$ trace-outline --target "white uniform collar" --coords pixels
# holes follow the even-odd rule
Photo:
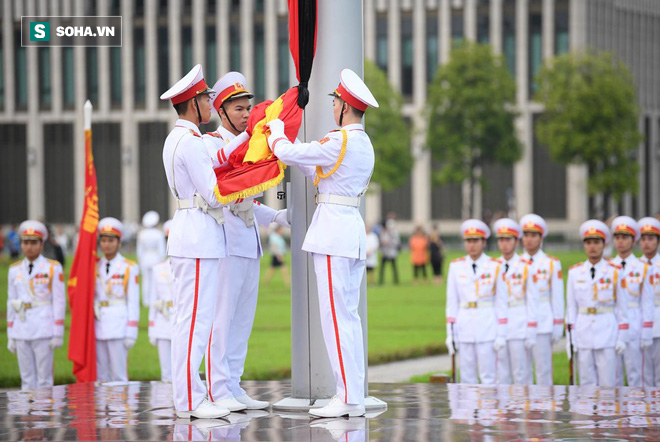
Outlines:
[[[594,264],[593,264],[587,259],[584,263],[586,269],[588,270],[592,267],[596,267],[597,272],[602,268],[607,266],[608,262],[603,258],[601,258],[601,259],[598,263]]]
[[[520,259],[521,258],[519,254],[514,253],[510,260],[505,260],[503,256],[501,258],[502,264],[506,264],[508,263],[510,267],[517,263]]]
[[[352,130],[364,130],[363,125],[360,123],[356,123],[352,124],[349,124],[342,127],[342,128],[340,129],[349,131]]]
[[[175,123],[175,126],[182,127],[192,130],[201,136],[201,133],[198,126],[191,122],[187,120],[181,119],[177,119]]]
[[[233,140],[236,136],[222,125],[220,125],[216,131],[217,132],[224,138],[227,142]]]
[[[632,253],[625,259],[626,263],[626,268],[627,266],[636,264],[639,259],[633,254]],[[613,258],[611,262],[615,264],[620,265],[623,260],[618,254],[615,258]]]
[[[121,252],[117,252],[116,256],[112,259],[109,261],[108,261],[106,257],[104,255],[101,262],[104,264],[110,261],[111,266],[113,266],[118,262],[120,262],[124,260],[123,256],[119,253]]]
[[[530,260],[531,258],[535,262],[538,260],[542,260],[546,255],[542,249],[539,249],[536,254],[532,256],[526,251],[523,253],[522,258],[526,260]]]
[[[23,266],[26,272],[28,272],[29,268],[29,264],[32,263],[33,265],[33,272],[42,261],[46,259],[43,255],[40,254],[35,260],[31,262],[26,258],[23,259]]]

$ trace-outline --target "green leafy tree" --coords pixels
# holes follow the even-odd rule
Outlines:
[[[467,207],[469,216],[473,216],[472,197],[476,184],[485,187],[486,183],[479,173],[481,166],[488,164],[512,164],[521,157],[522,147],[516,136],[514,124],[517,114],[512,105],[515,101],[515,82],[507,69],[503,58],[494,54],[490,46],[471,42],[465,42],[452,51],[450,61],[445,65],[440,67],[430,88],[427,106],[428,120],[427,148],[431,150],[433,157],[441,166],[433,172],[434,181],[441,184],[470,181],[470,194],[464,203]]]
[[[614,59],[610,53],[571,53],[558,56],[542,68],[537,77],[538,87],[537,100],[545,105],[545,111],[539,121],[537,135],[540,142],[548,147],[551,157],[561,164],[585,164],[589,170],[588,191],[591,196],[602,191],[605,197],[604,209],[611,196],[618,200],[628,191],[636,193],[638,189],[638,165],[635,154],[642,137],[638,129],[639,111],[632,76],[624,63]],[[608,216],[604,210],[599,216]]]
[[[365,117],[365,129],[373,143],[375,154],[375,167],[372,182],[377,183],[383,191],[393,190],[404,184],[409,177],[413,164],[413,158],[410,151],[410,129],[402,115],[402,97],[390,84],[384,72],[371,61],[365,59],[365,81],[379,104],[379,108],[368,110]]]

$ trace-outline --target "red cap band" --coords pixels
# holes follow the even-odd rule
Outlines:
[[[222,104],[229,98],[234,95],[238,93],[249,93],[241,83],[234,83],[234,84],[219,92],[213,104],[216,111],[218,111]]]
[[[178,95],[171,98],[172,104],[178,104],[186,101],[207,90],[208,86],[203,78],[197,83],[196,83],[182,93]]]
[[[340,98],[353,107],[361,111],[365,111],[368,107],[368,105],[352,95],[350,93],[347,89],[344,88],[341,83],[335,91],[335,94]]]

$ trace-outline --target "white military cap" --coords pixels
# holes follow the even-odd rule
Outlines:
[[[172,225],[172,220],[170,219],[165,222],[163,226],[163,231],[166,237],[167,236],[168,236],[170,231],[171,223]]]
[[[98,230],[100,236],[114,236],[121,239],[123,232],[123,225],[118,219],[111,217],[107,217],[99,220]]]
[[[489,228],[483,221],[475,219],[470,219],[463,222],[461,226],[461,232],[464,239],[477,238],[488,239],[491,233]]]
[[[200,94],[209,94],[215,92],[213,89],[210,89],[204,79],[203,74],[202,66],[198,63],[191,71],[167,91],[160,96],[160,100],[171,100],[172,104],[178,104],[186,101]]]
[[[544,239],[548,232],[548,227],[546,222],[543,218],[538,215],[534,214],[527,214],[521,218],[520,223],[523,232],[533,232],[540,233]]]
[[[158,224],[159,220],[159,216],[157,212],[152,210],[147,212],[143,215],[142,222],[143,226],[147,228],[151,228],[156,226]]]
[[[660,221],[653,217],[644,217],[638,221],[638,225],[640,229],[640,235],[649,234],[654,234],[660,237]]]
[[[369,89],[360,77],[354,71],[346,68],[341,71],[340,76],[340,85],[330,95],[340,98],[353,107],[361,111],[365,111],[368,107],[379,108],[378,103]]]
[[[628,216],[620,216],[615,218],[612,222],[611,229],[613,235],[620,234],[625,234],[629,235],[633,237],[634,241],[638,240],[640,236],[640,229],[638,223],[632,218]]]
[[[20,239],[38,239],[44,241],[48,238],[48,231],[45,225],[39,221],[33,220],[26,220],[20,224],[19,229],[19,235]]]
[[[508,218],[503,218],[497,220],[494,225],[494,228],[497,238],[512,237],[518,239],[521,234],[521,229],[519,225],[515,220]]]
[[[604,222],[598,220],[592,219],[583,223],[580,227],[579,231],[580,237],[583,241],[592,238],[596,238],[603,239],[605,243],[610,243],[610,230]]]
[[[247,80],[242,73],[233,71],[226,74],[216,81],[213,87],[214,92],[210,94],[211,104],[217,112],[225,102],[227,102],[237,98],[246,97],[250,99],[255,95],[247,90]]]

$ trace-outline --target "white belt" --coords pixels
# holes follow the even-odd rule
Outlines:
[[[639,308],[640,306],[639,302],[628,302],[628,308]]]
[[[360,197],[351,197],[339,195],[329,194],[316,194],[315,199],[316,204],[323,204],[321,203],[341,205],[352,207],[359,207],[360,203]]]
[[[221,225],[224,223],[224,215],[222,207],[218,208],[211,208],[201,195],[195,194],[193,198],[181,199],[176,199],[177,205],[177,209],[180,210],[196,209],[198,208],[215,219],[218,224]]]
[[[490,301],[474,301],[472,302],[461,302],[460,304],[460,308],[468,309],[477,308],[488,307],[492,307],[494,302]]]
[[[508,306],[511,307],[522,306],[526,305],[526,301],[524,300],[514,300],[508,302]]]
[[[544,295],[539,297],[539,302],[550,302],[550,295]]]
[[[614,307],[608,306],[604,307],[580,307],[578,311],[581,314],[585,314],[592,315],[599,314],[610,313],[614,312]]]
[[[124,299],[111,299],[113,300],[97,301],[96,300],[96,305],[97,303],[99,307],[107,307],[115,305],[122,305],[127,303],[128,302]]]

